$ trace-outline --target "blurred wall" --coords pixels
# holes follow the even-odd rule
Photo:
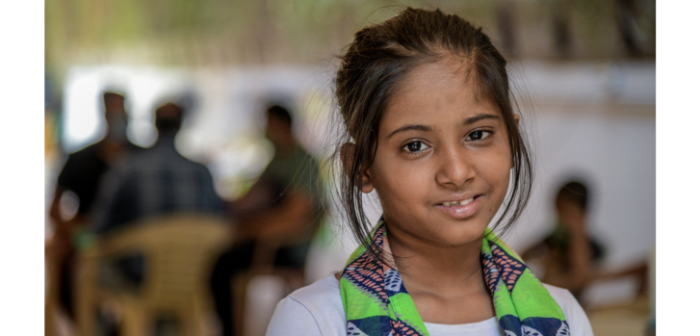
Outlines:
[[[654,62],[609,62],[553,65],[536,62],[523,62],[522,71],[515,70],[515,77],[522,76],[516,83],[525,93],[529,92],[532,103],[531,111],[524,105],[525,127],[534,152],[535,178],[533,201],[522,219],[530,224],[525,228],[516,228],[509,238],[516,249],[522,249],[543,235],[554,223],[554,195],[563,182],[571,178],[578,178],[589,184],[590,192],[590,231],[605,244],[608,251],[605,261],[609,268],[644,259],[655,238],[655,68]],[[527,115],[532,118],[528,124]]]

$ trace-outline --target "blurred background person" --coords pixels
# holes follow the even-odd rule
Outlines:
[[[97,235],[97,243],[145,219],[173,214],[201,214],[224,215],[224,204],[215,191],[212,177],[207,167],[184,157],[178,153],[175,144],[175,138],[181,126],[184,112],[181,107],[173,103],[166,103],[155,110],[155,125],[158,132],[158,139],[153,146],[126,158],[118,165],[107,172],[102,182],[92,217],[92,232]],[[148,262],[140,251],[135,251],[112,259],[108,259],[100,264],[99,275],[100,285],[110,290],[136,293],[148,274]],[[117,327],[112,316],[105,316],[100,320],[102,329],[114,331]]]
[[[644,54],[644,47],[640,37],[638,25],[639,9],[640,5],[638,1],[630,0],[616,0],[616,16],[619,32],[625,47],[628,57],[642,57]]]
[[[175,139],[181,126],[184,112],[181,107],[173,103],[166,103],[155,110],[155,126],[158,132],[158,139],[152,147],[128,157],[120,164],[106,174],[95,207],[93,217],[93,231],[99,235],[106,235],[117,229],[148,217],[177,213],[200,213],[223,214],[224,204],[215,191],[212,176],[206,166],[188,159],[179,154],[175,146]]]
[[[265,135],[274,146],[275,154],[257,181],[246,194],[231,203],[231,210],[237,223],[236,240],[232,248],[221,256],[217,262],[211,278],[211,289],[214,297],[217,314],[221,322],[223,335],[234,335],[233,307],[236,299],[231,290],[232,280],[239,274],[251,268],[253,262],[271,256],[270,267],[303,270],[308,249],[322,217],[322,199],[318,187],[319,181],[318,164],[313,157],[299,145],[292,132],[293,120],[288,110],[280,105],[272,105],[266,109],[266,128]]]
[[[551,30],[557,57],[561,59],[565,59],[569,58],[572,51],[572,36],[571,31],[573,2],[567,0],[551,1],[552,10],[551,25]]]
[[[587,213],[589,201],[588,189],[583,183],[576,181],[571,181],[564,184],[556,194],[555,205],[557,216],[557,221],[553,230],[545,239],[523,253],[523,259],[541,258],[544,269],[543,282],[567,289],[579,300],[584,289],[596,276],[599,271],[599,267],[604,256],[604,248],[598,241],[589,235],[587,225]]]
[[[55,266],[60,268],[60,301],[63,308],[70,318],[74,319],[73,298],[74,293],[73,284],[73,278],[75,258],[74,238],[79,230],[83,229],[85,224],[91,220],[90,215],[97,196],[99,184],[104,174],[126,154],[139,148],[128,141],[126,133],[128,121],[128,117],[125,110],[125,97],[121,94],[114,92],[108,91],[101,94],[104,105],[104,116],[107,126],[107,133],[102,140],[83,149],[69,155],[61,171],[58,176],[55,191],[49,212],[54,225],[54,235],[49,243],[49,253],[48,257]],[[77,212],[70,219],[61,210],[61,199],[68,192],[74,193],[78,200]]]

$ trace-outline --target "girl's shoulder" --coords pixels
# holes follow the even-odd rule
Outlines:
[[[347,336],[345,314],[340,293],[339,282],[334,275],[330,275],[307,286],[295,291],[278,303],[267,331],[267,335],[338,335]]]
[[[271,322],[266,335],[347,335],[346,328],[345,314],[340,293],[339,282],[334,275],[330,275],[294,292],[279,302],[276,308]],[[593,335],[589,321],[584,311],[578,302],[568,290],[554,286],[543,284],[561,308],[570,327],[571,335],[578,336],[586,336]]]

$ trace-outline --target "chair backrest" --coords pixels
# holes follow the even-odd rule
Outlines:
[[[144,304],[153,309],[164,310],[180,308],[184,305],[191,305],[197,297],[206,297],[206,286],[215,258],[231,241],[230,227],[221,218],[191,214],[179,214],[165,217],[154,218],[136,224],[127,230],[133,232],[122,232],[116,239],[129,241],[129,244],[121,244],[131,251],[139,251],[144,254],[146,260],[145,271],[145,280],[138,299]]]

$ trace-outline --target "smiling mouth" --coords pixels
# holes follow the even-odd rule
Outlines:
[[[475,195],[470,198],[462,200],[444,202],[436,204],[434,205],[436,206],[451,207],[456,207],[468,205],[473,202],[480,199],[483,195],[479,194],[481,195]]]
[[[474,197],[460,201],[451,202],[447,202],[441,203],[441,205],[446,206],[451,206],[466,205],[470,203],[474,200]]]
[[[470,198],[461,200],[444,202],[435,204],[435,208],[436,208],[445,214],[454,219],[461,220],[469,218],[475,215],[483,205],[482,195],[476,195]]]

